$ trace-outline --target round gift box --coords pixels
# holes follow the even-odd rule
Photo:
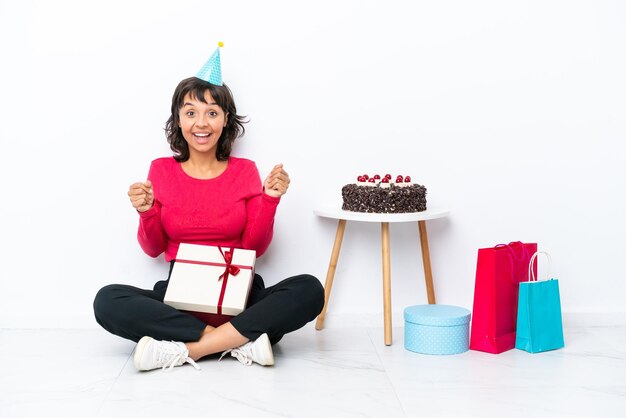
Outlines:
[[[467,351],[469,347],[469,331],[470,311],[461,307],[446,305],[428,304],[430,305],[416,305],[405,308],[404,313],[405,325],[404,346],[407,350],[424,354],[442,355],[457,354]]]

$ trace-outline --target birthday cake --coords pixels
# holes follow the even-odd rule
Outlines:
[[[347,211],[371,213],[408,213],[426,211],[426,187],[411,182],[410,176],[399,175],[392,182],[392,176],[387,174],[382,178],[378,175],[370,176],[365,174],[357,177],[357,182],[343,186],[342,190],[343,204],[342,209]]]

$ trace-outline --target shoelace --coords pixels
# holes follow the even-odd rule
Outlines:
[[[188,356],[188,352],[186,349],[182,349],[179,345],[172,341],[163,341],[158,353],[157,364],[163,364],[162,370],[170,370],[180,362],[183,364],[186,362],[190,363],[196,370],[200,370],[200,368],[195,361]]]
[[[223,352],[219,359],[220,360],[227,354],[229,353],[239,361],[243,364],[249,366],[252,364],[252,351],[251,349],[252,343],[250,342],[239,347],[227,350]]]

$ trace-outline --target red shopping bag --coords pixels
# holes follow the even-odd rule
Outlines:
[[[507,245],[499,244],[492,248],[483,248],[478,250],[475,287],[470,338],[470,349],[496,354],[515,348],[519,282],[524,281],[528,273],[528,267],[530,259],[537,250],[537,243],[512,242]],[[536,275],[536,264],[534,270]]]

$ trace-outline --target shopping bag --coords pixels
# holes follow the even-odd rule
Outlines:
[[[537,251],[537,243],[524,243],[519,242],[512,242],[507,245],[501,244],[491,248],[482,248],[478,250],[475,286],[469,349],[497,354],[514,348],[515,346],[519,283],[526,280],[526,274],[531,256]]]
[[[519,296],[517,322],[517,330],[515,348],[532,353],[547,351],[562,348],[564,344],[561,309],[558,279],[550,278],[551,256],[546,252],[537,252],[530,258],[528,273],[528,280],[519,284]],[[536,277],[536,270],[533,266],[538,254],[544,254],[548,261],[547,275],[548,280],[538,281]]]

